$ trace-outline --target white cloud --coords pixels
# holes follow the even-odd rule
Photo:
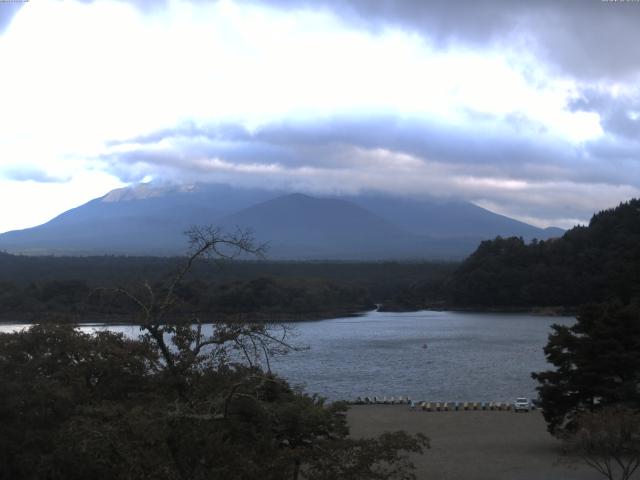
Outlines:
[[[105,187],[148,177],[196,177],[204,169],[230,182],[261,181],[267,176],[296,187],[317,188],[320,179],[336,178],[337,188],[374,188],[399,192],[424,188],[426,183],[415,180],[410,173],[429,165],[442,165],[438,182],[454,185],[464,184],[475,191],[520,190],[528,178],[513,177],[506,159],[499,159],[508,171],[496,174],[497,163],[460,175],[457,165],[447,165],[447,155],[423,156],[411,149],[412,142],[374,147],[346,143],[341,153],[361,161],[359,165],[345,157],[332,157],[333,165],[321,162],[321,154],[334,146],[307,146],[292,150],[286,145],[271,149],[268,158],[230,159],[222,155],[196,155],[180,144],[157,142],[153,161],[129,161],[124,158],[134,146],[112,146],[108,141],[135,137],[189,122],[200,124],[232,123],[256,132],[278,123],[330,122],[341,115],[387,116],[390,127],[408,117],[443,125],[443,131],[461,131],[454,144],[439,147],[461,153],[459,142],[479,143],[475,135],[485,135],[497,141],[513,132],[572,150],[604,136],[599,112],[568,108],[584,86],[568,76],[556,77],[511,35],[512,42],[492,42],[479,48],[454,42],[443,45],[413,31],[385,25],[375,31],[358,28],[327,10],[276,10],[259,5],[223,0],[214,3],[171,1],[163,8],[141,10],[125,2],[103,0],[90,3],[38,0],[23,6],[0,38],[0,62],[3,66],[0,89],[0,189],[17,195],[18,187],[39,196],[47,195],[46,209],[37,202],[22,201],[20,211],[2,219],[6,229],[36,223],[70,206],[71,199],[82,201],[102,193]],[[19,165],[26,172],[45,172],[41,178],[71,178],[67,185],[58,186],[2,179],[2,170]],[[571,170],[567,166],[542,162],[542,168],[559,173]],[[319,163],[296,161],[307,153]],[[389,179],[389,170],[409,173]],[[107,174],[97,175],[96,169],[115,173],[121,180]],[[76,197],[63,190],[80,188]],[[352,179],[343,178],[342,162]],[[173,156],[164,162],[159,158],[169,152]],[[109,153],[110,163],[98,160]]]
[[[14,180],[2,180],[0,191],[0,205],[2,205],[2,214],[0,218],[0,232],[31,227],[45,222],[64,211],[75,207],[123,185],[112,176],[104,173],[86,171],[76,175],[69,181],[65,183],[48,182],[44,183],[31,180],[20,181]]]

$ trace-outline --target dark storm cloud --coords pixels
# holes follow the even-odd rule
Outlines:
[[[636,173],[613,168],[611,156],[625,155],[620,160],[638,158],[639,147],[631,142],[622,151],[622,144],[604,140],[577,146],[556,138],[549,132],[519,132],[504,126],[478,125],[463,127],[416,119],[381,116],[377,117],[337,117],[330,120],[268,124],[254,131],[230,124],[201,127],[189,124],[112,144],[115,148],[104,158],[113,163],[137,164],[141,163],[187,170],[203,164],[193,161],[214,158],[234,164],[277,164],[285,168],[301,168],[346,169],[370,166],[370,160],[353,152],[381,150],[408,155],[418,162],[429,162],[445,165],[451,170],[476,175],[526,181],[554,181],[558,179],[577,182],[602,182],[614,185],[626,184]]]
[[[206,125],[186,124],[147,135],[112,143],[110,152],[100,158],[109,165],[109,170],[125,181],[139,181],[148,174],[157,179],[184,181],[211,181],[321,193],[353,193],[375,190],[398,194],[447,196],[474,201],[500,212],[541,224],[572,225],[578,221],[586,221],[594,211],[640,194],[640,145],[634,142],[617,142],[607,138],[576,146],[558,138],[519,119],[510,128],[489,122],[463,127],[418,119],[383,116],[371,117],[345,116],[316,121],[271,123],[254,130],[233,124]]]
[[[354,22],[360,22],[362,26],[369,26],[375,28],[383,28],[389,25],[403,25],[428,32],[430,36],[438,40],[447,40],[455,38],[464,38],[476,42],[486,42],[491,40],[496,34],[509,28],[517,17],[516,13],[522,10],[521,2],[481,2],[472,0],[453,2],[446,0],[325,0],[257,0],[253,3],[263,4],[285,9],[306,9],[313,10],[322,9],[333,12],[339,12],[343,18],[347,18]]]
[[[519,48],[526,48],[567,73],[584,78],[612,78],[640,72],[640,3],[632,1],[572,0],[548,0],[526,1],[498,0],[459,0],[454,2],[447,0],[269,0],[255,1],[259,3],[285,9],[324,9],[336,13],[361,27],[379,29],[388,26],[398,26],[416,31],[442,46],[452,43],[464,43],[482,47],[498,44],[502,47],[509,47],[516,41]]]
[[[635,140],[640,138],[640,95],[631,96],[622,94],[614,96],[610,93],[592,88],[583,91],[581,96],[570,103],[569,106],[573,111],[579,111],[594,112],[600,115],[602,128],[609,133],[626,139]]]
[[[407,154],[419,158],[454,164],[474,164],[478,166],[493,166],[506,172],[528,162],[537,164],[548,163],[551,157],[556,164],[565,157],[566,144],[541,143],[539,138],[517,133],[510,129],[489,123],[468,127],[452,126],[433,121],[389,116],[366,117],[348,116],[326,120],[279,122],[268,124],[252,132],[238,125],[226,124],[204,127],[188,124],[119,142],[111,142],[111,146],[127,144],[131,146],[131,150],[118,154],[120,160],[130,163],[144,159],[153,163],[180,162],[187,158],[217,157],[236,162],[276,162],[289,166],[322,166],[338,168],[346,161],[334,153],[346,147],[356,147],[364,149],[382,149]],[[163,142],[171,148],[159,148]]]
[[[412,118],[402,118],[391,116],[377,117],[342,117],[326,121],[316,121],[272,124],[265,127],[256,133],[256,138],[267,143],[296,148],[330,145],[353,145],[367,149],[380,148],[412,155],[425,159],[431,159],[456,164],[475,164],[494,165],[507,170],[512,164],[520,164],[528,161],[543,162],[548,158],[551,146],[542,144],[501,125],[489,122],[465,126],[455,126],[436,121]]]
[[[245,164],[259,162],[263,164],[276,163],[290,168],[305,167],[317,167],[333,169],[352,168],[357,159],[348,153],[354,148],[368,150],[380,149],[410,155],[420,160],[447,164],[452,168],[468,172],[514,179],[542,181],[559,177],[583,182],[602,181],[614,184],[624,183],[628,177],[618,170],[609,168],[590,155],[601,147],[600,143],[589,144],[589,148],[573,145],[555,138],[547,132],[526,133],[492,125],[454,126],[423,120],[381,116],[377,117],[340,117],[325,121],[285,122],[271,123],[251,132],[238,125],[225,125],[201,128],[190,124],[121,142],[130,146],[126,151],[110,155],[112,159],[130,164],[141,162],[178,167],[193,158],[219,158],[229,162]],[[606,148],[613,156],[619,157],[620,152],[615,152],[609,144]],[[159,148],[161,140],[171,147]],[[626,154],[631,155],[636,151],[631,147]]]

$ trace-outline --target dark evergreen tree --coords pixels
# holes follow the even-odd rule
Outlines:
[[[616,298],[626,303],[632,298],[640,296],[640,199],[633,199],[613,209],[603,211],[593,216],[588,227],[577,226],[565,233],[563,237],[544,241],[533,241],[528,245],[520,238],[503,238],[482,242],[476,251],[462,263],[452,276],[449,285],[451,303],[460,306],[485,307],[509,307],[560,306],[574,308],[589,302],[602,302]]]
[[[581,308],[575,324],[571,326],[554,325],[547,345],[544,349],[547,359],[556,369],[532,374],[540,384],[538,388],[544,416],[550,432],[556,436],[574,429],[576,418],[582,413],[610,405],[626,406],[635,409],[640,408],[640,308],[637,302],[626,305],[620,303],[594,304]]]

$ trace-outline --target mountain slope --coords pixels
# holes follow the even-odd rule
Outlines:
[[[417,253],[418,238],[353,203],[338,199],[321,199],[299,194],[290,194],[258,204],[221,219],[220,224],[228,229],[239,227],[249,227],[257,239],[269,239],[269,256],[277,258],[373,258],[406,257],[409,249],[413,248],[413,253]]]
[[[480,241],[497,235],[548,238],[549,232],[493,213],[468,203],[401,199],[380,195],[367,195],[360,197],[315,198],[299,194],[284,195],[268,190],[238,188],[222,185],[162,186],[143,184],[120,189],[64,213],[41,226],[0,234],[0,249],[13,253],[70,255],[111,254],[150,255],[172,255],[184,253],[187,244],[182,232],[194,225],[220,225],[228,229],[251,228],[258,242],[270,242],[269,258],[327,259],[460,259],[471,253]]]
[[[527,241],[534,238],[545,239],[562,235],[564,230],[557,228],[542,229],[487,210],[468,202],[454,201],[444,201],[433,199],[416,199],[377,195],[363,195],[358,197],[353,197],[353,202],[408,231],[418,235],[424,235],[434,237],[468,237],[478,241],[499,236],[521,236]]]
[[[0,235],[0,248],[10,252],[32,254],[114,254],[168,255],[182,253],[187,243],[183,232],[193,225],[212,224],[225,215],[270,197],[274,193],[260,190],[239,189],[221,185],[177,187],[151,187],[147,185],[114,190],[106,195],[63,213],[45,224],[32,228],[10,232]]]

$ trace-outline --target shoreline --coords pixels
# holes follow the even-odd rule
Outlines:
[[[407,313],[423,311],[441,311],[456,312],[509,314],[518,313],[543,316],[575,316],[577,313],[577,307],[551,306],[512,307],[497,307],[475,306],[458,306],[446,304],[431,304],[423,306],[419,308],[402,308],[386,307],[383,303],[377,311],[388,313]]]
[[[380,307],[367,310],[300,313],[213,313],[204,315],[192,313],[178,314],[177,324],[188,318],[194,319],[200,316],[202,324],[208,324],[224,321],[230,322],[239,321],[250,323],[283,323],[310,322],[362,316],[372,312],[391,313],[412,313],[424,311],[437,312],[513,314],[527,314],[535,316],[548,316],[552,317],[575,316],[578,311],[563,307],[498,308],[464,307],[445,305],[433,305],[415,309],[385,308],[383,303]],[[0,325],[64,324],[79,325],[136,325],[137,323],[131,320],[137,314],[88,315],[68,314],[49,312],[42,314],[34,312],[20,315],[0,314]]]
[[[204,315],[191,313],[180,314],[174,315],[171,319],[179,323],[185,323],[199,317],[204,325],[219,322],[228,322],[241,321],[249,323],[282,323],[309,322],[361,316],[376,310],[372,309],[363,311],[336,311],[328,312],[267,314],[263,313],[245,313],[233,314],[225,313]],[[19,315],[0,314],[0,325],[62,324],[77,325],[136,325],[140,323],[134,321],[136,314],[91,315],[84,316],[76,314],[62,314],[49,312],[45,314],[31,313]]]

